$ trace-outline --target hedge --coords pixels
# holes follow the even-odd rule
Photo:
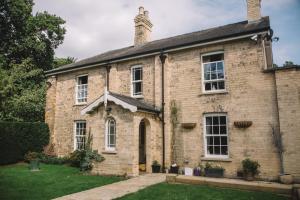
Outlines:
[[[46,123],[38,122],[0,122],[0,165],[7,164],[15,163],[19,161],[23,160],[25,154],[30,151],[39,152],[43,152],[43,147],[47,145],[49,141],[49,129]]]

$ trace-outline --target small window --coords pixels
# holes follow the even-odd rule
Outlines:
[[[202,57],[203,77],[203,88],[205,92],[222,91],[226,90],[225,89],[225,80],[224,59],[224,53],[216,53],[214,54],[203,55]]]
[[[132,86],[132,96],[135,97],[142,97],[143,93],[143,87],[142,83],[143,77],[143,71],[142,66],[138,65],[140,66],[135,66],[131,68]]]
[[[88,88],[88,77],[86,74],[85,76],[81,76],[77,77],[76,94],[76,103],[80,104],[81,103],[85,103],[87,102]]]
[[[75,122],[75,137],[74,144],[75,142],[74,149],[77,150],[83,150],[85,147],[86,131],[86,122],[84,121],[79,121]]]
[[[205,137],[205,148],[206,156],[209,157],[228,157],[228,141],[227,120],[227,116],[223,114],[215,114],[211,115],[205,115],[204,120],[205,125],[204,129]]]
[[[106,127],[106,150],[110,151],[114,151],[116,147],[116,123],[114,119],[111,118],[107,120]]]

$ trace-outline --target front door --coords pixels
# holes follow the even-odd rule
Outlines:
[[[139,128],[139,167],[140,171],[146,171],[146,129],[144,120],[143,119],[140,123]]]

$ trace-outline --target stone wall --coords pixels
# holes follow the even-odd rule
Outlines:
[[[284,155],[283,157],[285,173],[289,173],[293,175],[300,182],[300,80],[300,70],[295,68],[291,68],[289,69],[283,69],[275,71],[276,79],[278,102],[280,123],[280,129],[282,136],[284,151]]]
[[[261,165],[261,178],[276,179],[279,172],[279,161],[277,153],[272,141],[272,126],[278,126],[276,95],[276,90],[273,73],[263,73],[264,65],[262,46],[248,39],[233,42],[196,48],[169,53],[165,65],[166,137],[166,166],[171,166],[171,135],[170,104],[174,99],[179,109],[178,117],[179,123],[176,129],[176,146],[177,163],[181,166],[195,167],[200,163],[211,162],[225,167],[227,177],[235,177],[243,159],[248,157],[258,161]],[[92,130],[96,130],[94,146],[100,151],[103,144],[103,111],[99,110],[98,114],[81,116],[80,111],[84,106],[75,105],[75,79],[77,75],[89,74],[88,104],[103,94],[106,69],[102,67],[94,67],[94,68],[58,75],[57,80],[54,135],[57,153],[59,155],[66,155],[74,150],[74,121],[86,119]],[[124,119],[117,119],[124,124],[119,129],[122,136],[128,135],[132,141],[128,141],[125,137],[123,142],[133,144],[131,151],[124,154],[107,154],[107,159],[94,169],[96,173],[107,173],[136,175],[138,171],[138,126],[143,116],[149,120],[151,128],[151,137],[146,140],[152,145],[147,154],[147,171],[150,171],[150,164],[154,160],[162,161],[162,142],[161,124],[159,119],[150,117],[140,113],[136,113],[132,116],[120,108],[116,109],[117,113],[113,113],[116,117],[129,116]],[[127,96],[131,96],[131,77],[130,70],[133,65],[139,64],[143,66],[143,79],[144,101],[159,107],[161,106],[161,64],[158,56],[144,58],[118,63],[112,65],[110,76],[110,90]],[[217,160],[204,158],[203,114],[212,112],[226,112],[228,117],[229,139],[229,159]],[[225,60],[226,92],[217,94],[203,94],[202,89],[202,83],[201,54],[216,51],[224,51]],[[254,122],[252,126],[246,129],[235,128],[233,122],[247,120]],[[194,129],[188,130],[181,127],[181,123],[191,123],[197,123]],[[297,126],[289,123],[288,126],[294,127],[293,131],[297,130]],[[283,109],[288,101],[282,101]],[[284,83],[282,78],[282,88],[286,88]],[[119,164],[121,168],[111,167]],[[297,150],[292,147],[289,151]],[[290,118],[282,116],[285,120]],[[297,117],[294,112],[292,116]],[[296,91],[294,87],[289,87]]]
[[[244,40],[236,42],[227,43],[173,53],[169,53],[166,75],[167,85],[166,101],[167,115],[166,124],[168,136],[167,146],[170,150],[170,130],[171,130],[169,105],[172,100],[175,100],[179,109],[179,124],[177,128],[176,136],[178,141],[177,154],[179,155],[183,152],[185,154],[178,157],[178,165],[185,166],[184,161],[188,161],[187,167],[194,167],[201,163],[212,162],[212,164],[219,164],[226,168],[226,176],[231,177],[236,176],[237,169],[241,167],[241,161],[248,157],[258,161],[261,165],[261,178],[276,179],[279,172],[279,159],[272,141],[271,125],[278,125],[276,116],[277,112],[274,82],[274,78],[272,74],[267,74],[262,72],[264,67],[262,47],[249,40]],[[228,117],[229,139],[229,159],[222,160],[208,159],[204,157],[203,114],[216,112],[226,112]],[[226,87],[226,92],[218,94],[205,94],[202,92],[201,67],[201,54],[220,50],[224,51],[225,61]],[[233,125],[234,121],[240,121],[247,120],[254,122],[252,126],[246,129],[241,129],[237,128]],[[180,123],[196,123],[196,127],[191,130],[181,128]],[[170,159],[166,161],[170,165]],[[169,149],[166,154],[170,154]],[[166,156],[170,158],[171,155]]]

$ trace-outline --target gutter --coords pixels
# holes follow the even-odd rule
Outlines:
[[[95,67],[103,66],[107,65],[124,61],[127,61],[151,56],[160,55],[162,49],[157,49],[148,52],[137,54],[135,54],[105,61],[92,63],[87,65],[77,66],[72,67],[64,69],[57,69],[46,71],[45,74],[47,77],[50,76],[65,73],[79,70],[84,69]],[[188,44],[181,45],[170,47],[164,48],[164,52],[167,53],[183,50],[198,47],[214,44],[219,43],[235,40],[247,38],[251,37],[255,35],[260,34],[269,33],[269,28],[267,29],[262,30],[259,32],[254,32],[244,35],[236,36],[232,36],[227,38],[219,39],[212,41],[206,41],[196,42]]]

